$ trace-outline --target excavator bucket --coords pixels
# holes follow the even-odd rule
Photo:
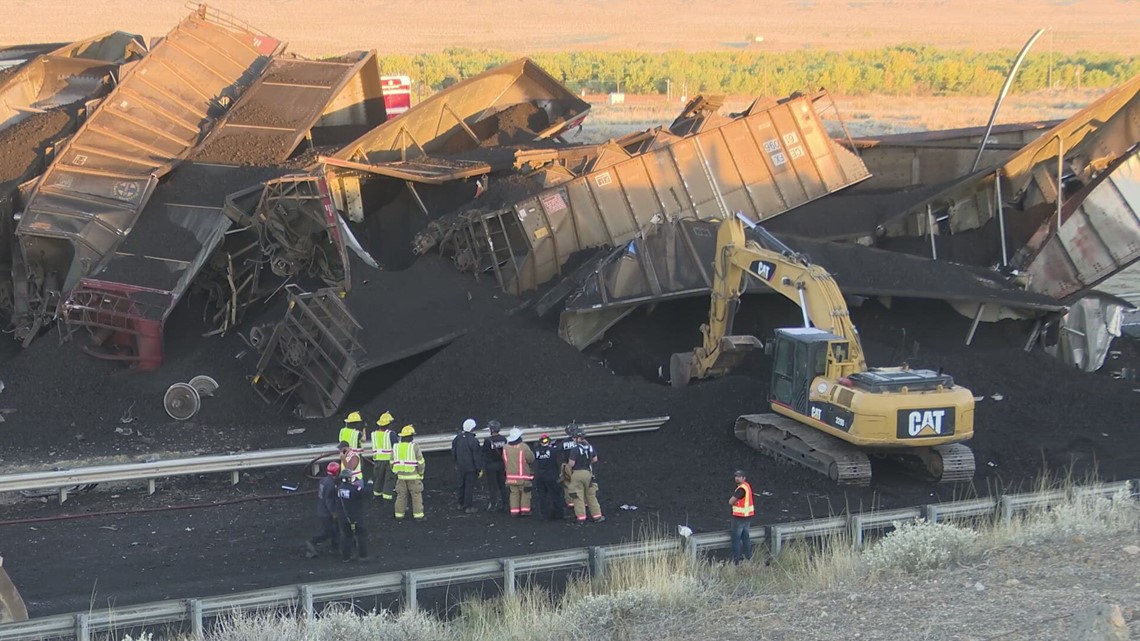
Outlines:
[[[758,338],[748,335],[731,335],[721,337],[714,362],[702,376],[697,370],[697,364],[699,360],[694,352],[674,353],[670,360],[670,382],[673,387],[685,387],[693,377],[706,378],[722,376],[736,367],[750,353],[755,349],[762,347],[762,343]]]
[[[0,557],[0,624],[12,623],[28,620],[28,614],[24,603],[19,593],[2,566],[2,557]]]

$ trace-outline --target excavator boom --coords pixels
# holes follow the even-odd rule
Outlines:
[[[738,214],[736,218],[725,219],[719,226],[708,322],[701,326],[702,345],[690,353],[674,354],[670,364],[671,384],[684,387],[693,378],[706,378],[725,374],[738,364],[750,351],[761,345],[756,337],[732,334],[732,324],[748,274],[798,305],[804,313],[804,327],[813,326],[849,341],[848,359],[838,364],[838,371],[832,372],[837,378],[866,369],[862,348],[840,289],[828,272],[791,250],[757,226],[757,238],[749,239],[745,226],[753,224]],[[768,244],[774,248],[762,247],[761,242]]]

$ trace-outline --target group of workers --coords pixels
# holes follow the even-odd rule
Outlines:
[[[404,425],[396,434],[393,427],[394,417],[389,411],[381,414],[371,435],[373,475],[369,481],[364,478],[364,444],[369,441],[368,431],[360,412],[351,412],[339,432],[338,460],[327,463],[326,474],[318,485],[318,515],[322,528],[320,534],[306,540],[307,557],[318,556],[318,546],[328,540],[334,552],[339,551],[343,561],[350,561],[354,551],[360,560],[368,559],[367,527],[362,517],[367,487],[371,485],[373,498],[394,501],[394,518],[398,521],[406,520],[410,506],[412,521],[424,521],[423,490],[424,456],[414,441],[416,432],[413,424]]]
[[[582,428],[572,424],[566,428],[565,437],[554,442],[548,434],[542,433],[533,447],[524,442],[521,428],[512,428],[506,437],[501,435],[502,425],[496,420],[487,421],[487,436],[480,442],[475,433],[478,426],[475,420],[468,418],[452,441],[451,454],[457,469],[456,509],[468,513],[478,512],[475,502],[477,480],[485,477],[489,499],[485,509],[490,512],[506,511],[513,517],[531,516],[533,500],[543,520],[563,520],[566,508],[573,510],[575,524],[605,521],[597,499],[598,487],[593,471],[599,456]],[[351,412],[339,433],[338,460],[329,462],[318,486],[318,515],[322,531],[305,542],[308,558],[319,556],[317,545],[327,542],[347,563],[355,552],[358,559],[368,559],[367,527],[362,517],[368,484],[375,499],[394,501],[393,519],[404,522],[411,506],[411,521],[424,521],[423,488],[424,456],[414,441],[415,425],[407,424],[394,434],[392,413],[381,413],[371,434],[373,478],[366,482],[363,464],[365,444],[369,436],[360,412]],[[729,500],[732,513],[732,560],[737,563],[752,556],[749,527],[755,511],[754,495],[743,470],[734,472],[737,489]]]
[[[489,499],[485,509],[490,512],[508,512],[513,518],[530,516],[534,507],[544,520],[562,520],[566,509],[574,509],[574,523],[601,522],[605,520],[597,499],[598,486],[592,471],[598,459],[595,448],[587,441],[585,431],[574,425],[566,427],[566,437],[555,443],[548,434],[542,434],[533,446],[524,443],[522,429],[512,428],[506,437],[501,435],[502,427],[498,420],[487,421],[487,435],[481,443],[475,433],[478,426],[475,420],[469,418],[464,421],[459,432],[452,441],[451,452],[457,470],[456,509],[468,513],[479,512],[475,500],[477,479],[485,478]]]

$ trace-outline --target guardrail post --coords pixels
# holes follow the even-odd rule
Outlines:
[[[240,472],[236,469],[231,472],[231,485],[238,485],[240,478]]]
[[[405,609],[414,610],[418,608],[417,597],[417,580],[415,572],[409,571],[404,573]]]
[[[60,487],[58,492],[59,498],[59,502],[61,505],[67,500],[68,494],[68,489],[65,487]]]
[[[589,560],[591,572],[594,579],[600,580],[605,578],[606,564],[605,550],[602,547],[594,546],[589,549]]]
[[[691,561],[696,562],[698,559],[698,548],[692,536],[682,538],[682,544],[683,548],[689,557]]]
[[[194,639],[200,640],[204,639],[204,633],[203,610],[201,601],[197,599],[189,599],[187,602],[191,627],[191,632]]]
[[[156,480],[152,478],[147,480],[148,486],[148,495],[153,495],[156,491]]]
[[[90,632],[89,615],[86,613],[77,613],[75,616],[75,634],[77,641],[90,641]]]
[[[778,558],[782,550],[782,535],[778,527],[774,526],[767,526],[767,536],[769,544],[769,552],[772,559]]]
[[[932,524],[938,524],[940,515],[938,507],[934,504],[928,504],[922,507],[922,513],[926,521]]]
[[[312,586],[308,585],[300,585],[300,595],[302,614],[303,618],[310,621],[315,618],[313,591]]]
[[[503,588],[505,596],[514,596],[516,589],[516,579],[515,560],[509,559],[502,559],[501,562],[503,569]]]
[[[852,543],[853,549],[857,551],[862,550],[864,546],[863,520],[861,515],[857,514],[851,514],[848,518],[848,528]]]
[[[1012,520],[1014,509],[1012,501],[1009,497],[1003,495],[999,501],[999,507],[1002,520],[1006,522]]]

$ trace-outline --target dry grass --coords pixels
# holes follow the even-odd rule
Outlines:
[[[379,0],[214,0],[208,4],[233,13],[275,37],[291,42],[293,51],[311,55],[375,48],[387,54],[437,51],[450,47],[504,50],[522,54],[544,50],[740,50],[863,49],[901,43],[920,43],[941,47],[986,50],[1019,48],[1036,27],[1053,28],[1039,43],[1036,50],[1079,51],[1140,52],[1140,40],[1135,37],[1140,25],[1134,1],[1086,0],[1077,3],[1055,0],[1028,0],[996,4],[983,0],[769,0],[724,0],[710,5],[689,0],[622,0],[575,2],[551,0],[421,0],[414,2]],[[183,0],[102,0],[77,11],[74,0],[7,0],[0,43],[62,41],[118,28],[154,37],[167,33],[187,12]]]

